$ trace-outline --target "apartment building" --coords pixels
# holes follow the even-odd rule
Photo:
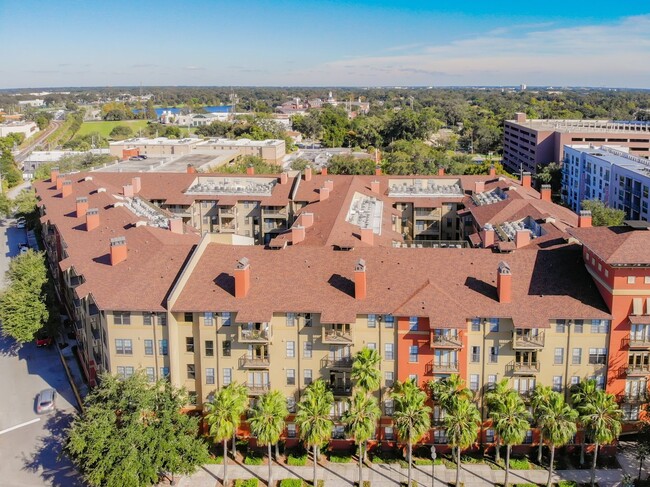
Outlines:
[[[627,219],[648,221],[649,214],[650,168],[650,161],[641,157],[630,155],[624,148],[604,146],[578,146],[565,146],[565,157],[562,169],[563,191],[563,199],[574,211],[580,211],[582,200],[593,199],[602,201],[609,207],[624,210]]]
[[[630,153],[646,158],[650,157],[650,122],[595,120],[527,119],[525,113],[517,113],[514,120],[506,120],[504,124],[503,153],[503,165],[510,173],[515,174],[525,171],[535,174],[538,166],[564,160],[564,146],[579,144],[614,145],[629,147]]]
[[[232,176],[239,180],[273,182],[268,206],[285,204],[288,228],[264,245],[236,239],[226,246],[223,232],[202,232],[194,226],[203,219],[183,218],[165,209],[176,202],[203,201],[188,189],[233,182],[217,180],[222,175],[101,173],[60,175],[54,170],[50,180],[34,184],[40,200],[45,245],[59,296],[76,327],[80,359],[91,382],[104,370],[125,377],[142,369],[152,381],[163,376],[190,392],[193,407],[199,407],[216,389],[234,381],[247,384],[251,402],[271,388],[283,392],[292,411],[306,385],[319,378],[326,379],[334,394],[335,437],[345,436],[339,420],[354,385],[350,378],[353,355],[364,347],[375,348],[381,354],[382,385],[376,393],[384,412],[375,438],[389,442],[395,439],[391,421],[393,406],[388,392],[395,380],[414,379],[420,384],[457,373],[480,395],[504,376],[524,395],[540,382],[566,394],[572,384],[590,377],[619,397],[631,426],[639,416],[639,399],[646,397],[650,358],[650,263],[644,249],[650,241],[650,231],[644,226],[611,229],[591,228],[589,214],[558,224],[564,213],[523,182],[487,176],[359,177],[306,173],[301,176]],[[479,245],[425,245],[411,243],[403,230],[414,226],[400,208],[411,201],[430,209],[453,201],[465,216],[453,215],[460,235],[466,217],[479,227],[487,217],[480,208],[509,201],[515,210],[494,206],[493,222],[505,211],[513,222],[525,217],[528,227],[482,228]],[[439,410],[427,442],[445,443]],[[510,196],[484,205],[468,206],[498,189]],[[251,198],[245,193],[213,195],[219,216],[220,202]],[[291,442],[297,432],[290,415],[286,436]],[[487,421],[480,440],[491,444],[492,434]],[[547,233],[533,234],[533,222]],[[530,442],[538,441],[531,429]]]

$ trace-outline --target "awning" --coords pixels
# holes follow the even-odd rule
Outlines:
[[[629,316],[630,323],[633,324],[650,324],[650,316],[643,316],[631,315],[633,316]]]

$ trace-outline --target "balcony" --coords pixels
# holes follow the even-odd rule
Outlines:
[[[323,331],[323,335],[322,342],[325,344],[351,344],[353,340],[352,333],[349,325],[343,326],[324,326]]]
[[[632,364],[627,367],[626,372],[628,376],[644,376],[650,374],[650,364]]]
[[[253,383],[246,383],[247,389],[248,387],[249,395],[253,396],[262,395],[270,391],[270,383],[263,384]]]
[[[232,206],[234,207],[220,207],[219,210],[219,214],[223,216],[228,216],[233,217],[237,214],[236,207]]]
[[[248,324],[242,324],[239,328],[239,339],[240,343],[267,343],[272,339],[271,327],[269,323],[250,323]]]
[[[352,395],[352,391],[353,389],[351,380],[344,383],[338,382],[330,386],[330,390],[331,390],[334,396],[343,396],[348,397]]]
[[[288,217],[286,209],[279,210],[273,209],[263,209],[262,216],[263,218],[267,218],[286,219]]]
[[[529,375],[538,373],[540,369],[540,361],[532,361],[522,362],[514,361],[509,364],[508,369],[510,369],[514,375]]]
[[[266,354],[255,356],[254,354],[252,357],[245,353],[239,360],[239,367],[246,369],[268,369],[270,366],[270,355]]]
[[[441,362],[436,362],[432,360],[425,365],[425,373],[428,375],[438,374],[459,373],[459,364],[457,361]]]
[[[431,345],[432,348],[447,348],[458,349],[462,348],[462,342],[461,338],[457,335],[447,334],[435,334],[435,332],[432,336]]]
[[[650,349],[650,337],[635,337],[631,336],[624,339],[624,345],[628,345],[630,349],[634,349],[645,350]]]
[[[321,368],[334,369],[351,369],[353,361],[352,357],[341,357],[337,358],[325,357],[321,360]]]
[[[530,333],[530,330],[517,329],[513,334],[513,341],[512,343],[513,349],[540,349],[544,348],[545,340],[545,336],[543,331],[539,331],[536,333]]]

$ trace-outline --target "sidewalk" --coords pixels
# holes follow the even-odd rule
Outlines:
[[[393,464],[374,464],[370,466],[364,466],[363,472],[364,480],[370,480],[372,487],[397,487],[401,481],[407,482],[407,469]],[[490,486],[504,482],[505,470],[492,470],[488,465],[463,465],[459,479],[467,487]],[[357,463],[341,464],[329,464],[325,466],[319,465],[317,472],[318,479],[325,479],[325,487],[352,486],[358,475],[358,467]],[[221,486],[223,465],[206,465],[190,477],[181,477],[176,484],[183,487],[210,487]],[[228,464],[228,480],[255,478],[261,479],[260,485],[265,485],[268,471],[268,466],[251,466],[236,464]],[[311,481],[313,473],[312,466],[292,467],[284,465],[273,465],[274,481],[286,478],[300,478]],[[545,470],[511,470],[509,483],[528,483],[545,484],[549,473]],[[619,468],[615,470],[596,470],[596,480],[600,487],[612,487],[619,486],[623,473]],[[563,470],[554,473],[554,482],[561,480],[572,480],[579,483],[590,482],[590,470]],[[441,465],[435,465],[436,486],[440,487],[455,482],[456,471]],[[432,486],[431,466],[413,466],[412,477],[419,485],[427,487]]]

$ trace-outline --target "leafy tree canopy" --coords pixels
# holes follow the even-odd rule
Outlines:
[[[585,210],[591,211],[592,215],[592,226],[617,226],[622,225],[625,218],[625,211],[608,207],[601,200],[584,200],[581,204],[582,209]]]

